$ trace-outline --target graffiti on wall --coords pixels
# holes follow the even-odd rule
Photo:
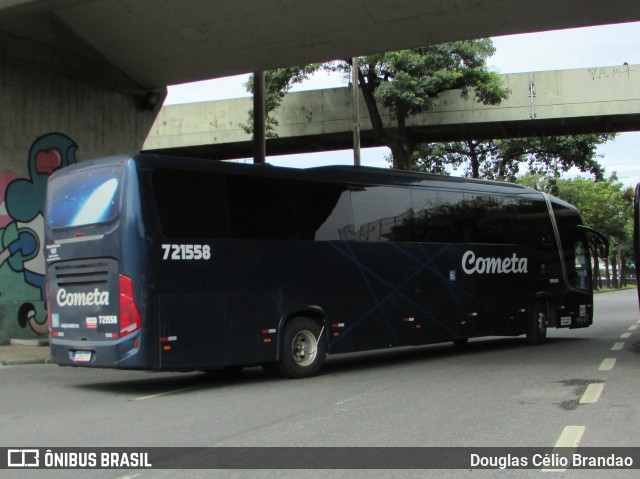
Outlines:
[[[0,303],[16,304],[10,310],[9,315],[14,314],[20,328],[30,328],[35,334],[47,334],[46,318],[38,310],[34,303],[45,301],[44,225],[44,208],[47,180],[54,171],[76,162],[75,153],[78,147],[72,139],[62,133],[52,133],[40,137],[32,144],[28,154],[27,163],[28,177],[21,177],[13,171],[0,171]]]

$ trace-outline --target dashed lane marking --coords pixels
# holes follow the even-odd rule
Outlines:
[[[174,394],[185,391],[198,388],[200,386],[192,386],[188,387],[172,390],[150,395],[134,398],[133,400],[137,401],[150,399],[160,397],[167,395]]]
[[[616,358],[605,358],[602,362],[599,368],[600,371],[607,371],[612,370],[616,362]]]
[[[583,436],[586,429],[585,426],[566,426],[564,429],[555,445],[555,448],[577,448],[581,441]]]
[[[585,432],[586,428],[583,426],[565,426],[561,434],[554,447],[554,451],[558,450],[562,450],[564,456],[566,453],[566,448],[576,449],[579,445]],[[543,472],[562,472],[566,471],[566,468],[558,469],[554,468],[552,469],[542,469]]]
[[[602,393],[604,389],[605,383],[591,383],[587,388],[579,401],[580,404],[592,404],[598,402]]]
[[[622,350],[624,346],[624,342],[615,342],[611,349],[613,351],[617,351]]]

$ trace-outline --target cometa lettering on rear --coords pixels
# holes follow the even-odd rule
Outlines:
[[[68,293],[64,288],[60,288],[56,297],[57,302],[60,307],[71,306],[109,306],[109,291],[101,291],[97,288],[90,292]]]
[[[515,252],[511,257],[498,258],[500,257],[477,257],[473,251],[466,251],[463,256],[461,262],[463,271],[467,274],[526,274],[528,271],[528,258],[519,258]]]

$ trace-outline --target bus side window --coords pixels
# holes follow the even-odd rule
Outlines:
[[[350,191],[347,185],[342,185],[330,183],[316,183],[299,181],[294,183],[295,214],[297,223],[298,239],[322,241],[341,240],[351,240],[355,239]]]
[[[416,189],[411,190],[415,214],[415,227],[418,241],[450,243],[466,243],[464,228],[465,219],[461,214],[463,209],[464,195],[459,191],[429,189]]]
[[[231,224],[231,231],[233,239],[296,239],[295,216],[293,205],[293,193],[290,181],[270,178],[238,175],[228,177],[229,204]]]
[[[512,198],[494,195],[469,193],[464,193],[464,209],[465,225],[467,241],[471,243],[500,244],[507,244],[516,242],[513,225],[515,219],[516,203]]]
[[[356,241],[373,242],[396,241],[414,241],[415,236],[412,224],[413,216],[413,208],[409,189],[386,186],[375,186],[352,190],[351,195],[353,205]]]
[[[200,171],[157,168],[152,173],[151,177],[159,221],[162,232],[166,238],[223,239],[229,237],[229,222],[227,208],[227,198],[224,178],[222,174]]]
[[[521,245],[539,251],[546,251],[553,250],[556,246],[553,228],[546,203],[542,198],[538,199],[522,198],[518,200],[516,218],[516,242]]]

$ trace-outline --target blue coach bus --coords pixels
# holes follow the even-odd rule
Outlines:
[[[532,344],[544,343],[547,328],[584,328],[593,323],[590,241],[606,245],[606,238],[583,225],[578,211],[565,201],[513,184],[359,167],[324,167],[299,170],[262,165],[243,165],[196,159],[138,155],[83,162],[56,172],[49,180],[46,210],[46,254],[48,307],[52,360],[59,365],[172,371],[234,369],[257,364],[286,377],[308,377],[317,374],[328,354],[451,341],[462,344],[472,337],[525,335]]]

